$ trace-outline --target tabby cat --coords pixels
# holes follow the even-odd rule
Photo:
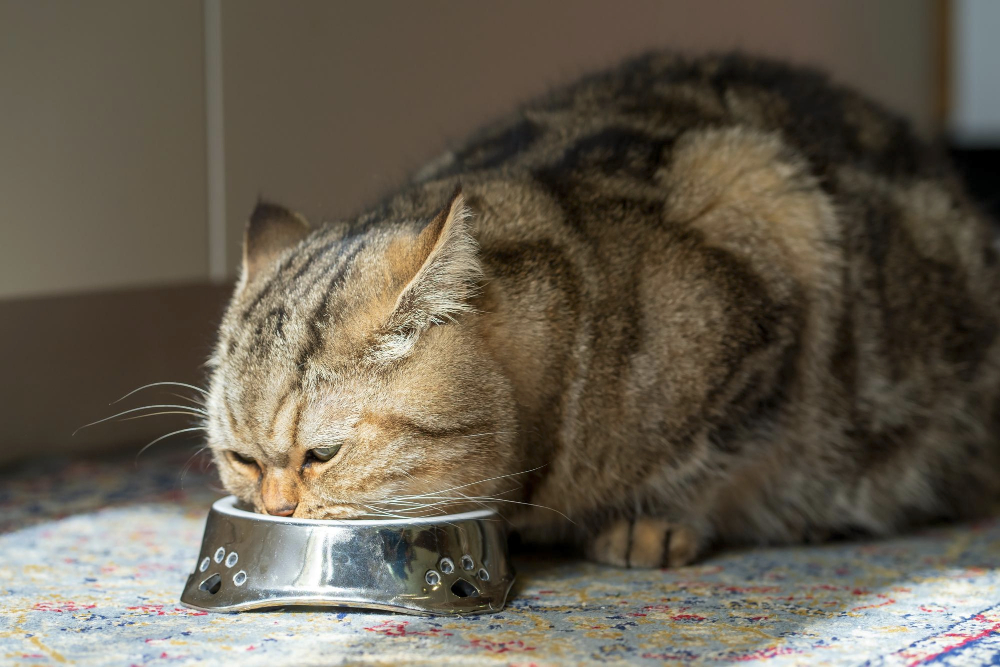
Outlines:
[[[527,539],[575,544],[599,562],[625,566],[680,566],[713,544],[810,542],[848,533],[886,534],[923,521],[974,515],[996,497],[1000,483],[1000,340],[1000,268],[989,222],[972,204],[946,161],[912,133],[905,121],[815,72],[732,54],[695,59],[652,53],[536,100],[427,166],[406,187],[355,219],[310,229],[302,218],[275,204],[258,204],[247,228],[242,275],[221,326],[207,404],[210,445],[225,487],[259,512],[296,517],[418,516],[495,505]]]

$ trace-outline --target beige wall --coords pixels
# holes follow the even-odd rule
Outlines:
[[[292,4],[258,0],[223,0],[223,38],[229,256],[234,264],[245,218],[259,194],[280,200],[313,217],[347,215],[405,177],[409,172],[478,125],[551,86],[631,54],[656,47],[699,51],[738,48],[823,66],[890,105],[908,113],[924,128],[930,127],[933,95],[933,0],[674,0],[616,0],[471,2],[444,0],[413,2],[402,0],[362,3],[301,0]]]
[[[202,10],[200,0],[91,0],[87,2],[0,0],[0,299],[202,279],[207,271]]]
[[[231,274],[236,268],[244,219],[259,195],[282,200],[314,218],[348,215],[405,177],[413,169],[484,122],[553,85],[646,49],[669,48],[697,51],[738,48],[821,65],[929,126],[933,94],[933,0],[676,0],[616,0],[473,2],[446,0],[361,2],[222,0],[221,39],[226,214],[219,230]],[[205,103],[204,8],[200,0],[88,0],[0,0],[0,179],[4,218],[0,222],[0,299],[207,279],[209,259]]]

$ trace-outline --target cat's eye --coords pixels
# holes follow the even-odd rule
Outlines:
[[[230,454],[233,459],[241,464],[250,466],[252,465],[256,465],[256,461],[253,459],[233,450],[230,450]]]
[[[309,451],[309,454],[312,458],[321,462],[326,462],[332,459],[338,452],[341,446],[338,444],[327,447],[320,447],[314,448]]]

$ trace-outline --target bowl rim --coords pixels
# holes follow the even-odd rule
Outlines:
[[[249,512],[236,507],[237,499],[233,494],[222,498],[213,503],[212,509],[222,514],[246,520],[266,522],[288,525],[333,526],[353,527],[376,526],[409,525],[418,525],[498,518],[498,514],[494,511],[489,509],[477,510],[456,514],[431,516],[432,517],[417,517],[406,519],[360,519],[356,520],[342,519],[314,519],[283,517]]]

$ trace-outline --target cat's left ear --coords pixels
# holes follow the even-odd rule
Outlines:
[[[418,267],[400,293],[376,349],[376,356],[384,360],[405,356],[412,348],[420,334],[431,326],[453,321],[461,314],[475,311],[470,301],[476,294],[483,275],[482,266],[478,256],[478,244],[470,233],[469,224],[472,212],[460,190],[456,190],[446,205],[415,239],[409,252],[410,268]]]
[[[243,271],[244,281],[249,281],[288,248],[296,244],[309,233],[309,225],[303,217],[279,205],[261,201],[256,206],[250,218],[245,232],[243,254]]]

